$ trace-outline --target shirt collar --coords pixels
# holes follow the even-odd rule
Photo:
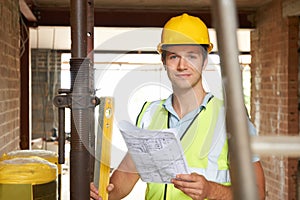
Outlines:
[[[164,108],[169,112],[172,114],[173,114],[177,115],[173,107],[172,102],[173,95],[171,94],[166,100],[163,104]],[[206,109],[207,104],[209,101],[213,96],[213,94],[209,92],[209,93],[206,94],[202,102],[202,103],[197,110],[198,110],[199,113],[202,109]]]

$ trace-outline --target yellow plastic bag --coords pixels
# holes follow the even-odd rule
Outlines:
[[[20,199],[24,200],[45,199],[50,200],[55,200],[57,197],[56,190],[56,186],[57,166],[54,164],[42,158],[32,156],[34,157],[20,158],[15,158],[3,160],[0,163],[0,200]]]

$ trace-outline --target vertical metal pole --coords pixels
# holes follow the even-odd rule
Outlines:
[[[65,122],[65,108],[63,107],[59,107],[58,112],[59,110],[59,122],[58,126],[59,128],[58,134],[59,132],[58,139],[59,143],[58,150],[59,158],[58,162],[59,164],[63,164],[65,160],[65,128],[64,130]]]
[[[65,124],[65,108],[63,107],[59,107],[58,110],[59,115],[58,120],[59,120],[58,127],[59,128],[58,133],[58,145],[58,162],[59,164],[63,164],[65,159],[65,148],[64,150],[65,144],[65,132],[64,128]],[[62,176],[60,172],[58,175],[58,200],[61,200],[61,188],[62,184],[61,180]]]
[[[72,95],[71,118],[71,138],[70,161],[70,196],[71,200],[85,200],[89,199],[90,167],[90,157],[89,153],[90,147],[89,142],[90,134],[89,125],[91,121],[88,108],[91,94],[89,80],[94,77],[90,77],[90,65],[89,61],[86,57],[87,53],[87,0],[71,0],[71,36],[72,42],[71,47],[72,57],[70,61],[71,69],[71,89]]]
[[[94,66],[94,0],[88,0],[87,3],[87,56],[90,60],[92,69]],[[90,178],[91,182],[93,180],[95,156],[95,125],[94,120],[90,124],[90,158],[91,174]],[[89,109],[90,118],[94,119],[95,114],[94,106]],[[91,87],[94,88],[94,83],[93,79],[94,75],[94,71],[93,69],[92,74]]]
[[[87,40],[87,55],[90,59],[93,64],[94,56],[94,52],[93,54],[94,48],[94,0],[88,0],[87,3],[87,31],[88,35]]]
[[[72,39],[71,48],[72,58],[85,58],[87,54],[87,0],[71,0],[71,8],[70,12],[71,26],[71,41]]]
[[[213,17],[217,34],[218,48],[220,53],[222,77],[224,85],[225,93],[224,93],[226,113],[226,122],[229,145],[231,169],[231,176],[233,191],[233,197],[237,200],[243,199],[244,200],[257,200],[258,198],[257,190],[255,182],[255,177],[251,160],[250,140],[248,132],[247,117],[243,97],[241,72],[239,66],[238,57],[237,38],[236,34],[237,26],[237,17],[235,4],[233,0],[212,0]]]
[[[29,50],[30,52],[29,45],[30,41],[29,32],[29,27],[24,25],[23,19],[19,21],[21,22],[20,28],[20,32],[21,40],[19,41],[23,41],[23,51],[21,52],[20,63],[20,76],[20,93],[22,100],[21,98],[20,105],[20,138],[20,149],[30,149],[31,147],[30,143],[31,133],[31,119],[30,121],[31,116],[30,109],[31,109],[30,88],[30,76],[31,70],[30,72],[29,57]]]

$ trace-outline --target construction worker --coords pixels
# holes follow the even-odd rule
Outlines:
[[[168,199],[172,200],[199,199],[232,199],[233,197],[230,182],[228,152],[228,148],[224,123],[225,119],[223,102],[211,94],[206,92],[202,84],[202,70],[206,67],[208,60],[208,53],[212,50],[213,46],[210,41],[207,27],[199,18],[185,14],[171,18],[165,25],[162,33],[161,42],[158,46],[158,50],[161,54],[161,58],[172,85],[173,94],[165,100],[161,100],[145,103],[137,119],[137,126],[146,129],[153,129],[176,128],[181,142],[188,165],[192,173],[190,174],[179,174],[171,180],[171,184],[147,183],[145,200],[161,200]],[[136,171],[135,166],[128,152],[116,170],[115,170],[110,178],[110,183],[107,187],[110,200],[116,199],[121,199],[129,194],[139,179],[139,175]],[[265,184],[263,170],[258,157],[253,157],[253,164],[255,171],[257,183],[260,199],[264,199],[265,193]],[[91,198],[96,199],[101,199],[98,195],[97,189],[91,183]],[[253,125],[249,120],[249,129],[251,134],[257,134]]]

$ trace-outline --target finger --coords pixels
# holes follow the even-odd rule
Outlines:
[[[200,189],[190,188],[183,187],[179,186],[175,186],[174,184],[174,187],[180,190],[188,196],[189,196],[193,199],[204,199],[204,191]]]
[[[193,195],[201,195],[203,194],[203,190],[198,188],[196,188],[182,187],[177,185],[175,186],[174,184],[174,187],[180,190],[186,194]]]
[[[102,200],[102,199],[99,195],[98,190],[92,181],[90,184],[90,197],[95,200]]]
[[[102,200],[102,198],[97,194],[91,191],[90,192],[90,197],[95,200]]]
[[[193,181],[192,178],[193,178],[191,174],[177,174],[176,177],[176,179],[186,181]]]
[[[114,185],[113,184],[109,184],[107,187],[107,190],[109,194],[114,188]]]
[[[199,174],[195,173],[190,173],[192,174],[177,174],[176,177],[177,179],[181,179],[187,181],[194,182],[198,180],[203,178],[203,176]]]
[[[180,189],[183,188],[187,188],[196,189],[197,187],[197,183],[195,182],[185,181],[179,180],[176,180],[172,181],[172,182],[176,188]],[[198,188],[200,189],[202,188],[199,188],[199,185]]]
[[[98,190],[92,181],[90,184],[90,190],[94,192],[93,193],[97,194],[98,196]]]
[[[171,180],[171,181],[173,184],[187,187],[193,187],[191,186],[195,185],[196,182],[192,181],[191,175],[185,176],[187,175],[177,175],[176,178]]]

